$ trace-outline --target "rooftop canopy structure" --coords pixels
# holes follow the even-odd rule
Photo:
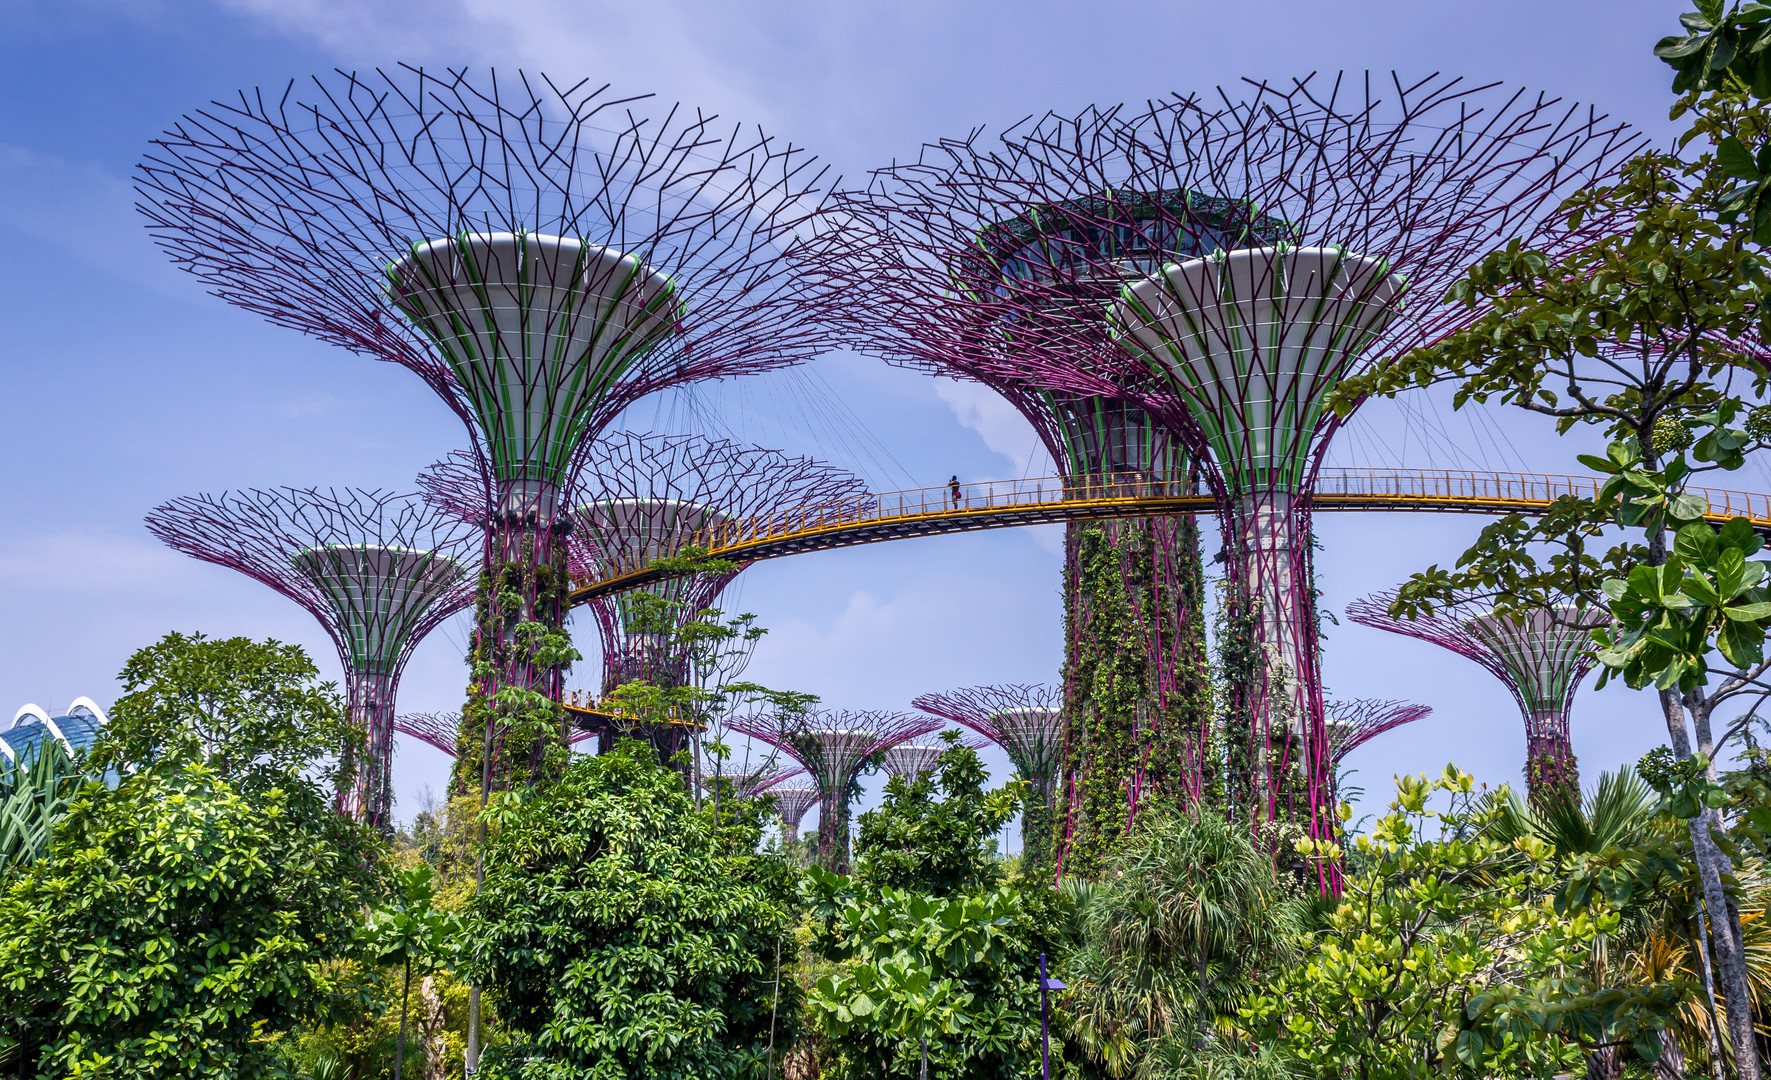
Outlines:
[[[413,649],[433,628],[473,601],[478,531],[431,508],[419,497],[372,490],[272,488],[177,498],[154,509],[145,517],[149,530],[174,550],[248,575],[300,604],[321,623],[336,646],[344,674],[351,718],[366,734],[366,750],[352,791],[339,793],[341,809],[380,827],[391,827],[391,767],[396,695],[400,675]]]
[[[965,688],[945,693],[920,695],[912,701],[914,707],[935,717],[964,726],[1003,748],[1019,777],[1032,788],[1022,818],[1022,857],[1027,866],[1051,865],[1054,859],[1053,810],[1055,784],[1063,762],[1065,730],[1062,687],[1032,684],[1007,684]]]
[[[571,543],[573,577],[593,580],[679,554],[688,546],[704,549],[725,538],[770,527],[785,516],[867,498],[867,483],[849,472],[823,462],[753,446],[692,435],[664,436],[621,432],[587,443],[574,515],[578,528]],[[641,678],[659,685],[680,685],[693,677],[691,657],[677,630],[716,605],[719,595],[747,563],[726,572],[684,576],[641,587],[652,602],[636,604],[631,593],[589,602],[603,645],[603,692]]]
[[[452,757],[458,755],[458,740],[460,736],[460,714],[455,712],[418,712],[400,714],[395,717],[393,726],[395,731],[408,735]]]
[[[849,811],[853,785],[862,771],[892,746],[935,732],[941,725],[939,721],[895,712],[864,710],[817,710],[803,713],[780,713],[743,718],[730,724],[735,732],[774,746],[798,762],[819,790],[819,862],[834,872],[847,872]]]
[[[1471,597],[1410,620],[1389,614],[1397,594],[1388,591],[1350,603],[1346,614],[1356,623],[1434,643],[1477,662],[1505,684],[1520,708],[1526,727],[1525,777],[1530,801],[1540,807],[1559,797],[1579,798],[1578,766],[1570,741],[1569,714],[1580,682],[1596,662],[1590,630],[1609,621],[1606,612],[1565,603],[1525,613],[1504,614]]]
[[[1138,405],[1192,452],[1217,499],[1232,584],[1232,622],[1244,622],[1253,661],[1233,723],[1230,785],[1239,804],[1257,816],[1300,815],[1326,837],[1334,823],[1326,805],[1327,759],[1307,538],[1310,482],[1339,418],[1325,408],[1334,386],[1364,366],[1441,337],[1482,313],[1445,300],[1448,285],[1477,257],[1514,237],[1536,245],[1580,242],[1551,228],[1562,198],[1609,175],[1642,138],[1592,111],[1518,91],[1437,77],[1410,84],[1329,75],[1282,86],[1251,84],[1146,105],[1039,118],[989,139],[979,134],[930,146],[918,162],[884,171],[940,193],[939,212],[905,211],[937,232],[926,256],[946,274],[899,271],[896,256],[882,256],[871,269],[902,286],[868,285],[853,301],[900,305],[905,322],[979,371],[1061,392],[1115,396]]]
[[[57,745],[70,759],[88,750],[97,742],[108,721],[103,710],[91,699],[83,696],[75,698],[65,710],[57,710],[57,716],[35,704],[26,704],[15,713],[10,726],[0,732],[0,755],[10,764],[27,765],[41,746],[51,743]]]
[[[423,378],[467,423],[486,478],[486,560],[492,571],[475,646],[484,702],[505,685],[559,699],[564,664],[544,661],[513,637],[517,625],[561,626],[565,579],[563,504],[577,450],[634,400],[668,386],[794,364],[823,350],[823,333],[809,322],[776,242],[818,202],[822,171],[809,156],[750,127],[616,93],[590,79],[561,85],[539,74],[400,68],[291,82],[282,92],[246,92],[190,113],[156,141],[137,171],[143,211],[156,242],[219,297],[321,340],[405,366]]]
[[[1361,698],[1326,702],[1325,709],[1331,776],[1336,783],[1335,800],[1339,801],[1338,783],[1342,764],[1348,755],[1374,738],[1397,727],[1423,719],[1431,714],[1432,709],[1428,706],[1400,701]]]

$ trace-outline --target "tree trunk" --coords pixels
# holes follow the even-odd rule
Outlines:
[[[1623,1074],[1621,1058],[1617,1048],[1613,1046],[1607,1046],[1586,1053],[1587,1068],[1585,1074],[1586,1080],[1618,1080]]]
[[[396,1045],[394,1080],[401,1080],[403,1065],[403,1054],[406,1034],[410,984],[410,960],[408,956],[404,962],[402,999],[399,1029]]]
[[[420,1026],[425,1052],[425,1080],[446,1080],[447,1044],[445,1038],[445,1021],[442,998],[436,987],[434,976],[426,976],[421,983],[421,1001],[423,1009],[420,1019]]]

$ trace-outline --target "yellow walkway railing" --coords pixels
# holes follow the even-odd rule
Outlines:
[[[682,541],[717,559],[745,562],[796,553],[916,536],[1042,523],[1207,512],[1214,510],[1213,498],[1166,482],[1088,482],[1049,478],[963,484],[956,501],[949,487],[922,488],[807,505],[781,513],[724,522]],[[1323,469],[1310,502],[1316,511],[1381,510],[1491,514],[1544,512],[1558,497],[1595,497],[1604,478],[1444,470],[1371,470]],[[1695,487],[1688,490],[1709,500],[1712,521],[1744,516],[1762,531],[1771,531],[1771,496]],[[651,565],[616,566],[599,580],[575,582],[571,600],[575,604],[669,576]]]

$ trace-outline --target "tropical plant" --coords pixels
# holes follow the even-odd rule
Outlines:
[[[43,857],[49,847],[57,821],[64,815],[85,774],[78,763],[69,757],[58,741],[45,740],[23,754],[22,760],[0,762],[0,882]]]
[[[754,1075],[767,1061],[772,1015],[793,1015],[797,1003],[777,1001],[776,960],[790,930],[790,868],[755,852],[760,816],[723,828],[697,809],[678,775],[661,766],[647,746],[627,741],[610,753],[577,759],[545,790],[520,790],[494,804],[484,886],[471,903],[462,966],[493,994],[508,1024],[528,1040],[482,1062],[486,1076],[716,1079]]]
[[[347,952],[360,911],[379,892],[377,839],[331,810],[328,792],[310,775],[338,753],[342,719],[329,688],[314,684],[312,665],[300,650],[276,644],[172,635],[132,657],[123,674],[126,693],[112,709],[113,730],[93,755],[120,768],[118,785],[86,784],[60,822],[50,854],[21,874],[0,899],[0,1007],[38,1033],[21,1050],[43,1075],[119,1078],[282,1075],[281,1057],[266,1035],[326,1017],[332,998],[321,966]]]
[[[401,1080],[405,1049],[409,999],[413,976],[430,974],[451,960],[462,925],[458,914],[435,907],[434,871],[426,864],[421,863],[396,875],[391,900],[373,910],[358,931],[359,947],[377,965],[399,965],[401,969],[401,992],[399,1026],[395,1054],[394,1079]]]
[[[993,854],[992,837],[1014,814],[1025,784],[986,793],[984,771],[976,753],[953,739],[932,770],[912,779],[892,777],[882,806],[861,816],[853,880],[813,866],[806,871],[806,897],[812,908],[813,948],[822,960],[835,966],[808,991],[807,1006],[816,1028],[836,1050],[827,1066],[834,1075],[853,1079],[920,1075],[992,1078],[1016,1076],[1039,1062],[1039,954],[1056,952],[1068,916],[1063,901],[1044,882],[1005,881]]]
[[[1279,880],[1272,857],[1243,828],[1209,812],[1195,816],[1159,812],[1143,815],[1139,830],[1110,861],[1082,911],[1082,944],[1070,953],[1063,968],[1072,1034],[1083,1049],[1110,1077],[1192,1075],[1207,1062],[1236,1055],[1236,1042],[1227,1032],[1244,997],[1291,960],[1308,911],[1298,889]]]
[[[1660,1054],[1659,1034],[1690,988],[1680,980],[1648,983],[1588,964],[1598,938],[1617,932],[1621,917],[1601,892],[1567,893],[1552,845],[1529,835],[1507,843],[1495,827],[1507,804],[1481,795],[1470,776],[1449,766],[1438,779],[1401,777],[1389,813],[1353,841],[1366,869],[1348,876],[1343,894],[1321,928],[1304,936],[1300,961],[1287,966],[1242,1008],[1242,1019],[1261,1039],[1274,1042],[1312,1074],[1367,1078],[1540,1076],[1566,1070],[1605,1048],[1628,1047],[1650,1063]],[[1340,858],[1339,846],[1303,839],[1298,846],[1313,858]]]

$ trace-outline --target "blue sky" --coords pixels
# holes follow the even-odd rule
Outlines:
[[[1315,70],[1454,72],[1590,102],[1667,140],[1668,72],[1649,53],[1685,4],[1580,0],[1462,4],[1352,0],[1132,3],[608,3],[603,0],[5,0],[0,10],[0,200],[0,311],[9,329],[0,365],[11,420],[0,507],[0,708],[115,697],[114,677],[129,652],[173,628],[300,641],[335,673],[332,648],[306,613],[252,581],[162,550],[140,525],[145,510],[176,494],[274,484],[408,487],[418,469],[463,442],[460,424],[413,374],[309,341],[207,297],[152,249],[131,207],[130,173],[149,140],[187,111],[238,90],[332,69],[406,63],[522,67],[684,101],[806,145],[850,177],[980,124],[998,128],[1032,113],[1205,89],[1247,75],[1281,80]],[[812,691],[843,708],[903,708],[916,693],[984,682],[1053,680],[1061,654],[1058,531],[1046,527],[917,540],[794,557],[753,567],[728,597],[771,629],[749,675],[771,685]],[[632,411],[636,430],[705,430],[826,457],[864,473],[880,491],[964,479],[1045,474],[1030,430],[989,394],[837,353],[799,371],[666,396]],[[1325,672],[1333,695],[1410,698],[1434,706],[1434,717],[1380,738],[1352,759],[1375,796],[1392,775],[1458,762],[1488,782],[1517,781],[1523,753],[1522,725],[1502,686],[1471,663],[1434,647],[1343,624],[1328,643]],[[1442,394],[1368,407],[1338,439],[1330,464],[1512,468],[1575,473],[1574,447],[1528,417],[1453,415]],[[1319,575],[1331,610],[1462,550],[1481,518],[1324,514]],[[1575,743],[1586,775],[1634,758],[1664,738],[1651,700],[1611,689],[1585,695],[1575,714]],[[461,699],[463,627],[451,623],[421,646],[403,684],[402,710],[455,708]],[[447,774],[442,755],[403,740],[395,770],[400,817]],[[1753,466],[1728,485],[1764,490],[1771,478]]]

